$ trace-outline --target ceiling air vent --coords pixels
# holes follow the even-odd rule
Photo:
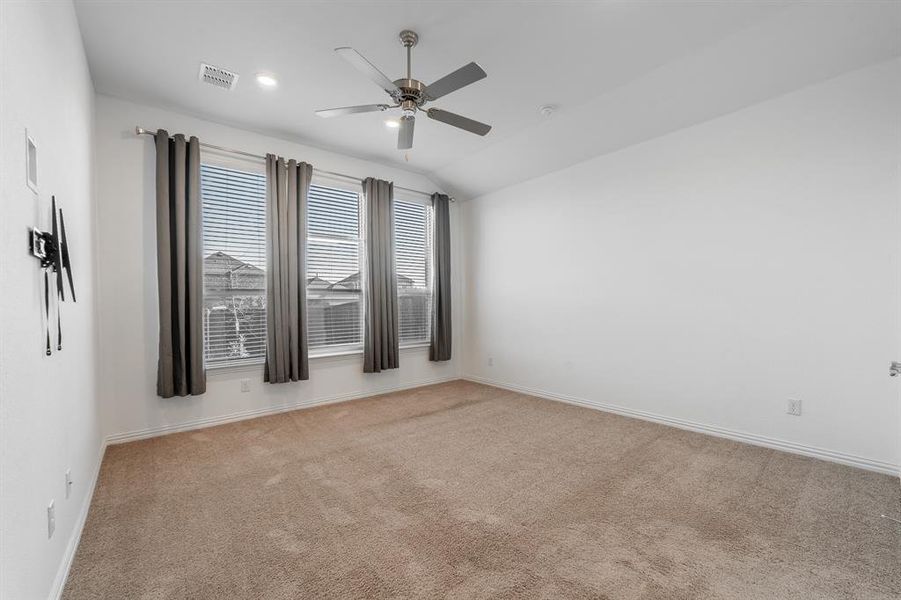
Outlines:
[[[221,68],[204,63],[200,64],[199,80],[205,83],[228,90],[232,90],[235,86],[239,76],[238,74]]]

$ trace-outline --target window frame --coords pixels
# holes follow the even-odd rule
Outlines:
[[[431,197],[422,194],[397,190],[396,185],[393,199],[395,202],[399,201],[407,203],[423,205],[429,213],[428,222],[430,230],[427,237],[430,242],[426,250],[427,259],[429,263],[427,286],[429,290],[429,339],[423,340],[419,340],[400,344],[400,349],[417,348],[423,348],[431,346],[431,324],[433,304],[434,286],[434,269],[432,249],[432,245],[434,242],[434,214]],[[398,291],[398,302],[400,295]]]
[[[309,263],[309,245],[312,240],[316,239],[324,241],[350,241],[357,238],[358,244],[358,269],[361,279],[360,305],[359,309],[360,343],[335,344],[313,347],[308,344],[308,355],[309,359],[362,354],[364,350],[365,329],[365,303],[366,299],[365,280],[366,249],[365,238],[365,200],[359,183],[342,178],[319,173],[314,173],[310,183],[312,187],[329,188],[356,194],[358,203],[359,232],[357,237],[336,235],[332,236],[314,236],[309,234],[309,202],[307,208],[307,215],[308,227],[304,242],[307,247],[307,258]],[[307,313],[309,317],[309,290],[307,290]]]
[[[201,148],[200,157],[201,166],[208,165],[216,168],[242,171],[261,175],[265,178],[266,173],[265,162],[250,158],[246,158],[209,148]],[[211,364],[207,362],[206,344],[204,340],[203,359],[204,369],[209,372],[219,372],[242,371],[250,369],[257,369],[265,364],[265,357],[255,357],[244,359],[239,359]],[[262,297],[265,309],[264,335],[268,335],[268,287],[264,285]],[[204,237],[203,200],[203,191],[201,182],[201,245],[203,246]],[[201,276],[203,288],[202,301],[206,301],[206,291],[205,272],[202,271]],[[203,327],[205,341],[207,323],[204,317]],[[268,263],[264,272],[268,274]]]

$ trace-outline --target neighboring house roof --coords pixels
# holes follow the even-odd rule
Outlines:
[[[247,263],[222,252],[216,252],[204,258],[204,274],[205,284],[219,290],[257,290],[264,288],[265,273],[263,269]]]
[[[264,271],[261,269],[222,252],[216,252],[204,258],[204,273],[211,275],[222,275],[231,273],[237,271],[241,271],[243,275],[249,275],[256,274],[263,275]]]
[[[330,287],[333,289],[354,290],[358,290],[362,289],[361,282],[361,276],[360,272],[357,272],[337,282]],[[414,280],[398,273],[397,278],[398,287],[409,287],[414,284]]]
[[[224,281],[219,286],[229,288],[236,288],[255,287],[256,284],[248,286],[249,282],[264,278],[266,274],[264,270],[220,251],[212,254],[204,258],[204,275],[207,277],[227,279],[228,283]],[[358,291],[362,289],[360,272],[357,272],[333,284],[316,274],[306,279],[307,289],[322,290],[330,289],[341,291]],[[414,285],[414,279],[398,273],[397,282],[399,287],[410,287]]]
[[[355,290],[361,290],[361,276],[360,272],[357,272],[337,282],[331,286],[332,289]]]
[[[243,275],[251,275],[264,276],[264,271],[252,265],[248,264],[244,264],[239,266],[232,270],[232,273]]]
[[[316,275],[312,277],[307,278],[307,288],[318,289],[326,289],[330,288],[332,284],[328,281]]]

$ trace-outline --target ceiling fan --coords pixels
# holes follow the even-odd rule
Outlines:
[[[399,33],[400,43],[407,49],[406,77],[392,81],[363,56],[351,47],[336,48],[335,52],[354,67],[381,87],[393,100],[394,104],[372,104],[319,110],[315,113],[321,117],[332,117],[358,113],[382,111],[397,108],[402,110],[399,125],[397,148],[403,150],[412,148],[416,111],[423,111],[430,118],[484,137],[491,130],[491,126],[438,108],[422,108],[427,103],[433,101],[486,77],[485,71],[473,61],[427,86],[411,76],[411,49],[418,44],[418,35],[409,29]]]

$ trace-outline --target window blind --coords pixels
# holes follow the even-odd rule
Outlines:
[[[266,182],[264,174],[207,164],[201,164],[201,178],[204,272],[204,355],[207,368],[264,361],[266,345]]]
[[[307,283],[307,313],[309,346],[312,354],[329,350],[360,348],[362,344],[363,309],[361,269],[361,202],[359,192],[320,185],[311,185],[308,200]]]
[[[431,228],[431,207],[423,204],[395,200],[395,234],[399,321],[399,340],[402,345],[410,345],[429,342],[431,322],[431,277],[432,273]]]

